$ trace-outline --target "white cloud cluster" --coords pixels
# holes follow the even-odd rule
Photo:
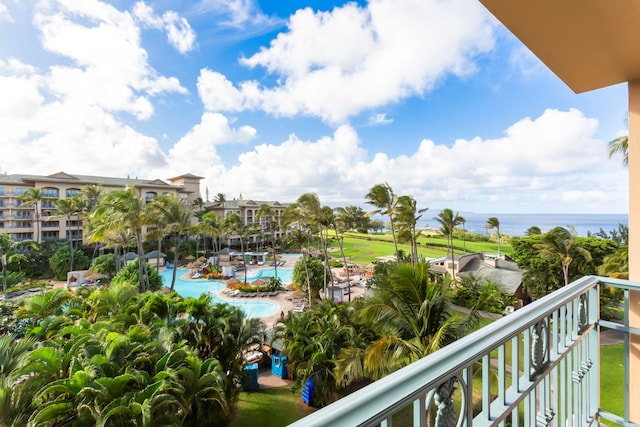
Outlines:
[[[13,20],[9,11],[6,5],[1,2],[0,3],[0,21],[5,21],[10,22]]]
[[[216,24],[241,29],[250,33],[258,33],[274,27],[279,24],[279,19],[267,16],[261,10],[256,0],[201,0],[194,8],[195,13],[201,14],[212,15],[216,17]]]
[[[140,44],[140,29],[129,13],[120,11],[108,4],[95,0],[72,1],[53,0],[38,2],[34,7],[33,24],[40,33],[41,46],[59,59],[45,71],[15,58],[0,59],[0,90],[4,95],[0,103],[0,146],[4,148],[0,168],[11,171],[36,170],[47,174],[64,169],[77,173],[110,174],[116,169],[122,174],[138,175],[162,166],[166,157],[156,140],[137,131],[120,116],[129,114],[140,120],[149,119],[155,110],[151,100],[156,95],[187,92],[176,78],[159,75],[148,63],[147,54]]]
[[[138,1],[134,6],[133,11],[134,16],[146,27],[166,30],[169,43],[181,53],[186,53],[192,50],[195,46],[196,35],[187,20],[173,11],[168,11],[159,16],[154,13],[153,9],[142,1]]]
[[[494,44],[493,25],[487,13],[479,4],[461,0],[443,2],[435,0],[415,0],[400,2],[389,0],[373,0],[363,7],[350,3],[327,12],[316,12],[308,8],[297,11],[290,19],[287,31],[274,38],[269,47],[241,60],[242,64],[253,68],[262,67],[279,78],[273,87],[262,86],[256,81],[241,82],[235,87],[222,75],[201,75],[201,87],[210,87],[210,90],[201,90],[204,102],[212,111],[237,111],[243,109],[260,109],[272,114],[285,116],[306,115],[318,117],[327,122],[337,124],[346,122],[353,115],[427,92],[448,75],[463,77],[475,70],[474,57],[491,49]],[[222,87],[230,103],[223,103],[208,99]]]
[[[245,198],[274,199],[289,202],[306,192],[316,192],[323,203],[333,205],[362,204],[368,189],[376,183],[389,182],[397,193],[413,195],[421,206],[436,209],[447,207],[459,210],[475,210],[479,206],[499,212],[509,209],[525,212],[553,212],[561,208],[568,212],[587,212],[602,211],[603,205],[622,212],[626,203],[626,172],[613,160],[608,160],[605,143],[594,138],[598,121],[584,117],[578,110],[563,111],[548,110],[535,119],[525,118],[508,128],[503,138],[459,140],[450,148],[424,139],[414,153],[393,157],[380,153],[366,153],[354,129],[348,126],[340,126],[334,134],[315,141],[303,141],[293,135],[280,144],[263,144],[241,155],[237,166],[225,169],[219,164],[199,173],[207,177],[204,183],[213,193],[224,192],[230,197],[238,197],[241,192]]]
[[[175,143],[163,148],[139,123],[153,117],[156,99],[167,100],[167,95],[188,93],[176,77],[160,75],[150,64],[141,42],[141,27],[168,29],[173,24],[178,34],[191,29],[187,22],[170,14],[159,15],[141,1],[129,13],[97,0],[45,0],[38,2],[33,21],[48,57],[56,58],[49,68],[18,58],[0,58],[0,172],[48,174],[63,170],[71,173],[164,178],[189,172],[206,177],[203,184],[213,194],[290,202],[305,192],[316,192],[323,203],[333,205],[362,204],[370,186],[388,181],[397,193],[414,195],[421,207],[463,210],[485,209],[533,212],[626,210],[626,173],[617,160],[607,161],[606,144],[595,137],[599,123],[576,110],[546,110],[537,117],[521,119],[509,127],[501,138],[459,139],[451,147],[426,138],[421,141],[400,141],[407,153],[395,156],[368,150],[355,129],[347,124],[338,125],[332,134],[311,140],[292,133],[283,141],[266,141],[254,146],[261,127],[249,125],[241,111],[261,109],[276,115],[312,115],[337,124],[367,110],[368,125],[391,124],[393,120],[379,111],[388,104],[425,93],[447,75],[465,76],[474,70],[474,56],[493,46],[493,30],[480,6],[463,0],[393,2],[389,0],[372,0],[363,8],[352,2],[328,12],[299,11],[291,17],[288,31],[275,38],[269,47],[245,59],[245,65],[265,69],[281,79],[270,88],[253,81],[234,83],[221,73],[201,68],[196,87],[204,106],[192,125],[189,116],[180,117],[188,128]],[[247,147],[232,165],[222,156],[223,149]],[[252,8],[253,2],[225,2],[228,8]],[[183,50],[195,43],[182,33]],[[240,116],[229,118],[220,112],[234,112]]]

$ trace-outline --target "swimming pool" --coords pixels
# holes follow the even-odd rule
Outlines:
[[[242,300],[238,301],[222,299],[218,296],[218,292],[227,286],[223,283],[218,281],[212,281],[204,279],[182,279],[181,276],[190,272],[190,269],[178,269],[174,288],[177,293],[184,297],[190,297],[199,298],[202,293],[210,293],[213,303],[226,303],[241,308],[247,317],[254,318],[266,317],[274,314],[280,309],[279,305],[270,301],[258,300]],[[164,270],[160,272],[164,286],[170,286],[173,270]]]
[[[272,268],[266,268],[255,271],[249,271],[250,276],[247,276],[247,281],[250,282],[258,278],[272,277],[276,277],[280,278],[283,284],[290,284],[294,281],[292,281],[293,269],[277,268],[270,267]]]

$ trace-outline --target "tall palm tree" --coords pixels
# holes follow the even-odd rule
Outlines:
[[[275,277],[277,277],[277,252],[274,228],[274,221],[276,217],[276,212],[268,203],[262,203],[257,212],[256,217],[265,225],[268,230],[269,235],[271,240],[271,245],[274,262],[274,269]]]
[[[398,197],[388,183],[374,185],[365,196],[367,200],[366,203],[375,206],[376,209],[366,214],[369,216],[379,214],[390,217],[389,218],[390,227],[394,244],[394,248],[398,266],[400,263],[400,255],[398,251],[397,241],[395,228],[396,210],[398,202]]]
[[[462,228],[463,246],[463,252],[466,253],[466,229],[465,231],[466,218],[462,216],[460,216],[460,223],[462,224]]]
[[[486,227],[489,228],[495,228],[497,231],[498,252],[498,256],[500,256],[501,252],[501,241],[500,224],[499,219],[496,217],[491,217],[487,219]]]
[[[326,250],[326,246],[324,238],[323,229],[325,223],[323,210],[317,194],[313,193],[305,193],[298,198],[295,205],[295,209],[298,216],[298,222],[310,231],[318,231],[321,240],[321,244],[325,250],[323,250],[325,261],[325,266],[327,265],[326,260],[327,255]],[[311,287],[309,281],[309,276],[307,268],[307,263],[305,262],[305,269],[307,277],[309,294],[309,303],[311,306],[312,300],[312,296]]]
[[[364,351],[343,352],[338,360],[337,378],[347,378],[351,381],[364,377],[375,380],[393,372],[437,350],[463,336],[475,325],[478,319],[477,313],[473,310],[465,317],[454,315],[451,310],[451,295],[447,284],[432,279],[427,265],[424,261],[415,266],[405,265],[395,268],[388,278],[380,282],[377,291],[363,306],[358,313],[358,317],[365,324],[370,325],[379,337],[368,344]]]
[[[37,243],[41,243],[41,209],[42,201],[45,200],[45,193],[44,189],[38,188],[28,188],[23,194],[18,197],[22,202],[22,206],[34,206],[35,209],[34,218],[36,225],[36,238],[34,239]]]
[[[181,234],[188,230],[191,225],[191,220],[193,213],[193,208],[177,197],[172,195],[162,195],[154,198],[149,206],[149,211],[157,213],[154,216],[163,218],[164,226],[163,228],[165,235],[173,235],[175,251],[174,252],[174,266],[178,266],[178,247]],[[170,288],[173,292],[176,276],[176,268],[173,268],[172,280]]]
[[[581,256],[588,262],[592,259],[589,251],[576,245],[575,244],[576,230],[572,227],[568,230],[562,227],[556,227],[541,236],[541,243],[535,245],[539,255],[544,258],[555,259],[559,259],[562,269],[565,286],[569,284],[569,267],[573,260],[573,255],[577,253]]]
[[[211,236],[212,242],[212,250],[215,254],[220,248],[219,245],[220,241],[220,237],[222,230],[222,223],[219,217],[215,213],[210,211],[205,213],[199,220],[203,227],[202,229],[205,236],[205,243],[207,235]]]
[[[83,206],[82,199],[78,196],[72,196],[71,198],[59,199],[55,201],[56,210],[50,218],[52,219],[59,218],[64,218],[67,230],[66,232],[69,243],[70,257],[70,262],[69,271],[73,271],[74,259],[74,249],[73,240],[71,232],[71,217],[77,217],[81,214]]]
[[[453,237],[456,226],[461,223],[461,216],[456,212],[455,214],[450,208],[445,208],[434,219],[440,223],[441,227],[441,231],[446,237],[447,235],[449,249],[451,253],[452,276],[455,278],[455,269],[454,252]]]
[[[242,260],[244,264],[245,260],[244,237],[246,231],[246,225],[243,219],[239,214],[233,213],[225,218],[223,224],[224,229],[229,233],[235,235],[239,236],[242,255]],[[245,267],[244,281],[245,287],[247,283],[246,265]]]
[[[609,154],[610,158],[617,154],[621,154],[623,157],[623,165],[628,168],[628,135],[620,137],[608,142]]]
[[[139,263],[140,288],[141,292],[146,292],[149,288],[149,281],[147,275],[146,263],[144,262],[143,231],[148,221],[146,203],[145,199],[137,196],[133,188],[122,190],[115,190],[105,195],[96,207],[90,217],[90,222],[94,221],[94,238],[99,238],[96,236],[104,236],[105,233],[111,230],[120,230],[123,228],[131,230],[136,239],[136,243]]]
[[[427,211],[429,208],[417,209],[417,204],[415,199],[411,196],[401,196],[398,198],[397,211],[397,223],[399,230],[406,231],[410,237],[411,253],[411,260],[414,267],[418,262],[417,240],[421,232],[417,231],[417,223],[421,218],[423,213]]]

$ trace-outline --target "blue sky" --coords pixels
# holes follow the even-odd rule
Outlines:
[[[626,133],[627,98],[625,84],[575,95],[475,0],[379,0],[363,2],[214,0],[184,1],[0,0],[0,172],[50,175],[54,172],[164,179],[189,172],[203,177],[202,197],[223,193],[229,198],[292,201],[305,192],[316,192],[322,203],[333,206],[364,205],[364,196],[375,183],[388,182],[398,194],[414,195],[419,207],[435,212],[444,208],[477,213],[627,213],[628,177],[620,158],[608,159],[606,142]]]

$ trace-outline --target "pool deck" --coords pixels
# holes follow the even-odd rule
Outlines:
[[[258,297],[248,300],[244,299],[241,301],[259,301],[261,300],[273,302],[279,306],[278,310],[272,315],[260,318],[268,327],[274,326],[281,315],[281,311],[285,314],[294,309],[295,304],[287,298],[289,293],[285,291],[280,291],[277,296],[271,297]],[[249,277],[255,276],[257,272],[261,270],[272,269],[273,267],[269,265],[257,266],[259,265],[246,265],[245,274]],[[281,261],[285,261],[284,265],[277,267],[285,269],[293,269],[299,257],[282,257]],[[364,293],[364,286],[351,286],[351,299],[361,297]],[[222,300],[231,302],[238,301],[238,299],[230,297],[219,291],[217,297]],[[181,276],[181,279],[192,280],[189,273]],[[236,276],[239,280],[243,280],[245,276],[244,273]],[[337,276],[340,269],[338,269],[333,272]]]

